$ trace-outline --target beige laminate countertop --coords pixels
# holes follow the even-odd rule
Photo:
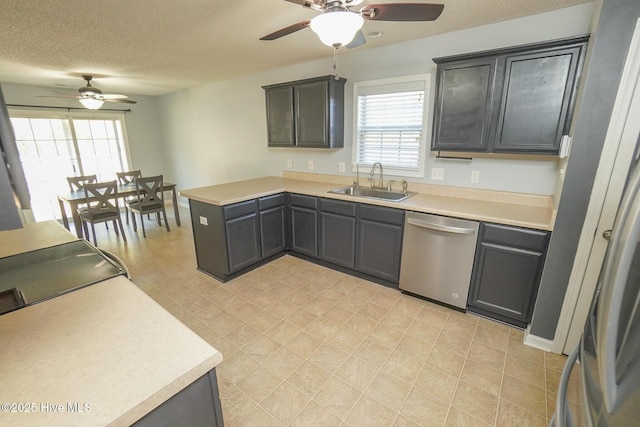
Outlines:
[[[56,221],[46,221],[26,224],[23,228],[13,230],[9,230],[0,232],[0,258],[6,257],[18,254],[49,247],[78,240],[78,238],[67,230]]]
[[[311,181],[281,177],[266,177],[179,191],[180,195],[196,201],[222,206],[287,191],[288,192],[342,200],[353,201],[414,211],[496,223],[552,231],[555,214],[553,207],[538,204],[516,203],[504,202],[510,199],[510,193],[496,194],[498,201],[489,199],[483,200],[479,198],[469,197],[470,190],[458,190],[450,186],[444,191],[446,195],[421,192],[401,202],[394,202],[329,193],[327,191],[345,185],[334,182]],[[527,198],[514,194],[513,200],[522,200]],[[479,191],[484,194],[492,192]],[[413,191],[410,184],[409,190]]]
[[[47,301],[0,316],[0,403],[33,404],[31,412],[24,413],[24,405],[14,408],[23,412],[7,412],[4,405],[0,414],[0,425],[23,426],[128,426],[148,413],[223,361],[221,354],[166,311],[125,277],[117,277]],[[89,405],[89,412],[69,412],[67,404]],[[62,404],[62,412],[54,412],[53,408]]]

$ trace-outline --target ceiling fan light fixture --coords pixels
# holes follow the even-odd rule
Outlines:
[[[93,97],[85,97],[83,98],[79,98],[79,102],[86,108],[92,110],[98,110],[103,105],[104,101]]]
[[[327,12],[313,18],[310,23],[310,27],[319,37],[323,44],[332,47],[337,47],[346,45],[352,41],[356,33],[362,28],[364,20],[360,14],[344,10]]]

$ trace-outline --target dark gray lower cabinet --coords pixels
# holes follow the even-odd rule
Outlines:
[[[318,255],[320,259],[341,266],[351,268],[355,268],[356,238],[356,216],[355,218],[357,204],[348,202],[326,199],[320,199],[319,249]]]
[[[215,368],[192,383],[155,409],[136,422],[132,426],[141,427],[201,426],[220,427],[224,425]]]
[[[285,249],[286,235],[286,218],[285,199],[283,193],[225,206],[213,205],[190,199],[190,208],[198,268],[224,282],[246,269],[250,268],[270,257],[279,255]]]
[[[291,250],[307,256],[316,257],[318,252],[317,245],[318,226],[317,197],[294,194],[290,194],[291,235]]]
[[[387,280],[393,283],[398,284],[399,276],[403,234],[404,210],[365,205],[360,205],[360,209],[358,221],[358,236],[356,260],[356,269],[363,273]]]
[[[329,264],[345,272],[393,287],[398,285],[403,234],[404,210],[297,194],[279,194],[224,206],[216,206],[190,199],[192,223],[198,268],[224,282],[272,258],[289,251]]]
[[[333,266],[347,273],[372,280],[390,287],[398,287],[404,218],[404,210],[359,203],[294,194],[289,194],[291,228],[289,250]]]
[[[469,311],[520,327],[525,327],[530,322],[543,268],[550,233],[543,231],[526,229],[501,225],[482,223],[475,258],[468,303]]]
[[[281,252],[285,249],[286,237],[286,214],[284,193],[279,195],[265,197],[259,199],[259,209],[261,252],[262,258],[266,258]]]
[[[227,242],[227,252],[229,256],[229,272],[232,273],[254,264],[261,260],[260,249],[260,224],[258,220],[257,204],[255,200],[251,200],[224,208],[225,216],[224,227],[226,232]],[[229,213],[241,207],[244,208],[246,204],[247,210],[252,209],[251,213],[236,218],[232,217],[227,219]]]

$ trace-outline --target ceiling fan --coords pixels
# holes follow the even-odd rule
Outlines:
[[[104,102],[112,102],[134,104],[138,102],[128,99],[127,95],[113,94],[103,94],[101,90],[91,85],[91,80],[94,78],[90,75],[82,75],[82,78],[87,82],[86,86],[78,88],[79,96],[72,93],[60,91],[53,91],[62,94],[66,96],[38,96],[41,97],[66,98],[76,98],[86,108],[92,110],[97,110],[102,106]]]
[[[443,10],[444,4],[412,3],[388,3],[367,5],[357,11],[350,9],[354,6],[361,4],[364,0],[285,0],[300,5],[306,8],[318,11],[323,13],[309,20],[304,20],[281,29],[260,38],[260,40],[274,40],[303,29],[309,27],[317,34],[323,43],[336,49],[343,45],[349,48],[357,47],[367,42],[361,30],[364,20],[391,21],[432,21],[438,18]]]

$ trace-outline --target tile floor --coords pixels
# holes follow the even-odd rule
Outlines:
[[[171,233],[148,220],[147,238],[125,226],[128,242],[124,243],[110,230],[98,226],[98,245],[118,255],[130,268],[134,282],[166,309],[224,354],[224,361],[217,369],[225,425],[233,426],[545,426],[553,413],[559,376],[566,357],[540,351],[522,344],[523,331],[482,318],[458,312],[402,294],[398,291],[347,275],[289,256],[284,256],[233,281],[222,283],[197,271],[188,210],[181,210],[182,228],[170,217]],[[579,377],[571,380],[569,399],[578,403]]]

